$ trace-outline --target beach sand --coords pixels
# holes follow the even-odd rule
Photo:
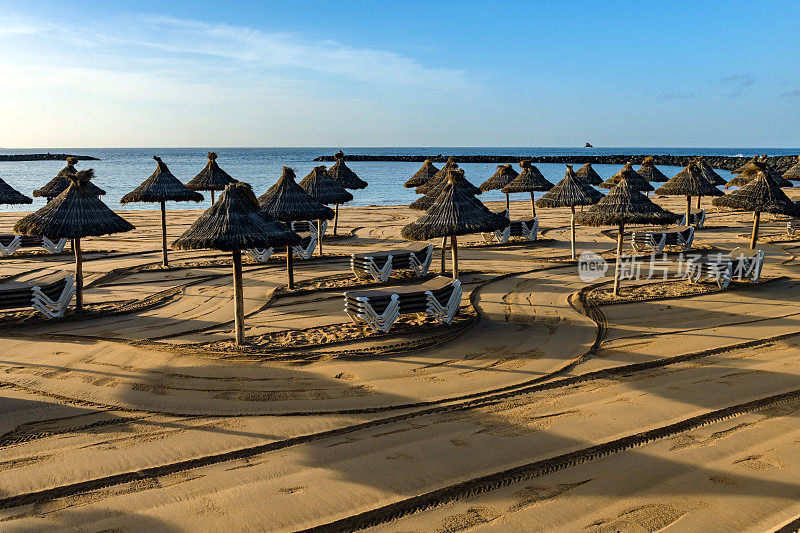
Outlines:
[[[343,311],[343,290],[371,285],[353,279],[348,254],[401,246],[400,229],[420,214],[405,207],[342,207],[338,237],[325,236],[324,256],[294,263],[299,290],[287,293],[283,252],[263,264],[245,261],[244,282],[247,346],[238,349],[232,344],[233,296],[230,255],[213,251],[171,252],[171,268],[161,269],[159,217],[155,211],[125,211],[136,231],[83,241],[87,313],[49,321],[29,312],[0,312],[0,517],[2,531],[59,530],[276,530],[372,528],[383,531],[551,530],[574,531],[765,531],[800,518],[800,240],[787,236],[783,218],[763,215],[759,246],[767,252],[760,284],[734,283],[724,292],[713,285],[661,280],[625,281],[620,301],[580,280],[576,264],[569,261],[568,209],[538,209],[540,233],[537,242],[486,246],[478,235],[458,238],[464,293],[460,317],[447,327],[423,316],[405,317],[385,335],[352,323]],[[709,219],[695,237],[695,251],[710,252],[748,245],[752,214],[713,211],[704,200]],[[73,268],[72,256],[26,251],[0,260],[1,279],[31,280]],[[577,249],[614,257],[614,231],[579,226]],[[169,240],[174,240],[196,219],[198,210],[168,212]],[[20,214],[0,213],[0,233],[8,233]],[[528,217],[529,202],[512,202],[512,218]],[[681,212],[684,200],[658,197],[659,205]],[[439,248],[430,270],[439,272]],[[415,283],[405,275],[390,283]]]

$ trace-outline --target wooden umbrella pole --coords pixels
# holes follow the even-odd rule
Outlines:
[[[293,261],[293,251],[291,246],[287,244],[286,248],[287,256],[286,262],[288,281],[288,289],[294,289]]]
[[[235,341],[237,345],[241,345],[245,343],[244,332],[244,320],[243,297],[242,267],[241,250],[232,250],[233,262],[233,279],[234,283],[235,313],[234,321],[235,329]]]
[[[168,267],[167,237],[166,232],[166,222],[165,203],[163,200],[161,203],[161,218],[162,240],[163,267]]]
[[[701,196],[697,196],[696,207],[699,210],[701,206]]]
[[[576,237],[575,214],[575,210],[574,206],[571,206],[571,258],[574,262],[575,258],[575,244]]]
[[[690,225],[691,207],[691,196],[687,195],[686,200],[687,198],[686,205],[686,218],[685,225],[688,226]]]
[[[211,200],[212,206],[215,202],[215,191],[213,190],[211,190]]]
[[[755,211],[754,213],[752,233],[750,243],[750,250],[754,249],[757,241],[758,234],[760,221],[760,211]]]
[[[333,235],[337,235],[338,223],[339,204],[335,204],[335,218],[333,231]]]
[[[445,257],[447,245],[447,236],[444,236],[442,241],[441,260],[441,274],[444,275],[446,266],[445,263]]]
[[[451,238],[452,255],[453,263],[453,278],[454,280],[458,279],[459,275],[458,266],[458,257],[457,240],[457,236],[453,235]]]
[[[616,260],[615,265],[615,274],[613,291],[613,295],[617,296],[618,294],[620,282],[619,272],[620,268],[620,259],[622,251],[623,241],[624,226],[624,222],[620,222],[619,226],[617,242]]]
[[[82,255],[80,243],[80,238],[73,239],[73,246],[75,258],[75,284],[76,290],[75,294],[76,300],[76,312],[81,312],[83,309],[83,285],[82,262]]]
[[[534,199],[534,193],[532,190],[530,193],[531,199],[532,215],[535,219],[536,215]]]
[[[510,200],[509,193],[506,193],[506,208],[510,218]]]
[[[317,226],[318,240],[318,246],[319,254],[321,257],[323,253],[322,248],[322,242],[323,238],[322,229],[322,220],[320,219],[321,220],[317,220],[318,224]]]

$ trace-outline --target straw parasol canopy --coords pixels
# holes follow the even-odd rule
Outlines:
[[[653,156],[646,156],[644,159],[640,168],[636,172],[642,177],[649,182],[667,182],[668,178],[655,166]]]
[[[5,182],[4,180],[0,179],[0,204],[6,205],[25,204],[31,204],[33,200],[15,189]]]
[[[450,170],[458,168],[458,166],[453,157],[449,157],[444,166],[430,179],[425,183],[415,189],[415,192],[419,194],[426,194],[432,188],[438,185],[442,182],[446,182]]]
[[[221,191],[225,189],[226,185],[235,181],[232,177],[219,166],[216,161],[217,157],[216,152],[208,152],[208,162],[201,172],[186,184],[187,187],[195,191],[211,191],[211,203],[214,204],[214,191]]]
[[[287,222],[311,220],[329,220],[334,218],[334,210],[319,203],[294,181],[296,177],[294,170],[288,167],[283,167],[282,175],[277,182],[258,198],[261,208],[271,216],[282,222]],[[289,278],[289,289],[293,288],[293,273],[291,251],[287,249],[287,271]],[[317,224],[318,242],[321,243],[322,233],[321,224]],[[322,248],[320,243],[319,252],[322,255]]]
[[[800,218],[800,206],[791,200],[774,182],[766,170],[766,165],[762,162],[757,161],[754,163],[760,170],[754,178],[737,190],[718,198],[713,201],[714,206],[750,211],[754,212],[754,221],[750,244],[750,248],[754,250],[757,239],[761,212],[787,215]]]
[[[508,220],[504,217],[493,213],[468,191],[464,185],[465,181],[458,181],[457,173],[452,172],[448,173],[448,183],[443,191],[426,213],[416,220],[402,229],[401,234],[406,239],[417,241],[421,241],[439,237],[450,237],[453,257],[453,278],[458,279],[457,236],[466,234],[495,231],[503,228],[508,225]]]
[[[554,185],[545,178],[540,171],[527,160],[523,160],[519,164],[523,171],[512,181],[501,189],[501,192],[508,194],[508,193],[529,192],[531,199],[532,217],[536,216],[534,200],[534,191],[544,192],[549,191]]]
[[[790,181],[784,178],[771,166],[761,159],[754,157],[739,169],[738,175],[728,181],[725,187],[726,189],[733,186],[740,187],[748,183],[756,177],[758,173],[763,171],[771,178],[775,185],[782,188],[790,188],[794,186]]]
[[[595,204],[600,199],[597,195],[604,196],[575,175],[572,165],[567,165],[567,170],[564,178],[555,185],[540,198],[536,203],[539,208],[547,208],[570,207],[571,211],[571,258],[575,261],[575,206],[582,206]]]
[[[786,171],[782,176],[784,179],[797,181],[800,180],[800,156],[798,156],[798,162]]]
[[[413,188],[421,186],[428,182],[440,170],[434,166],[431,160],[426,159],[423,165],[404,185],[405,188]]]
[[[602,183],[604,181],[601,177],[592,167],[591,163],[587,163],[575,172],[575,173],[578,178],[592,186],[596,186]]]
[[[697,161],[693,161],[658,189],[655,192],[660,195],[679,196],[686,196],[687,203],[686,208],[686,220],[685,224],[689,225],[691,210],[691,196],[701,197],[706,196],[722,196],[724,193],[706,180],[700,167]]]
[[[173,244],[173,248],[182,250],[205,249],[215,249],[232,253],[233,265],[235,312],[235,335],[237,344],[244,344],[244,324],[241,250],[253,248],[265,248],[294,245],[300,243],[300,237],[260,209],[258,202],[250,186],[246,183],[234,182],[227,185],[217,202],[204,212]]]
[[[75,166],[79,160],[75,157],[67,157],[67,164],[57,175],[41,188],[33,191],[33,197],[44,197],[50,200],[56,197],[69,187],[70,182],[68,175],[77,173]],[[106,191],[92,183],[90,181],[87,186],[90,193],[96,196],[106,195]]]
[[[725,181],[713,168],[704,158],[704,156],[698,156],[696,160],[702,172],[705,179],[714,186],[718,186],[725,185]]]
[[[157,156],[152,157],[157,163],[157,168],[150,176],[135,189],[122,197],[120,204],[133,202],[160,203],[161,211],[162,246],[163,266],[168,267],[166,227],[166,216],[165,201],[193,201],[198,202],[203,200],[203,195],[189,188],[177,179],[170,171],[165,163]]]
[[[614,295],[618,295],[619,285],[619,270],[625,224],[649,224],[656,225],[672,223],[678,219],[678,215],[665,210],[653,202],[629,183],[627,175],[623,175],[618,184],[603,198],[596,204],[590,207],[584,212],[578,214],[577,221],[582,224],[593,226],[618,225],[617,248],[617,260],[615,270]]]
[[[339,204],[348,202],[353,200],[353,195],[346,190],[327,173],[325,166],[316,166],[299,184],[308,194],[318,202],[326,205],[335,204],[334,227],[333,235],[336,235],[338,224],[338,210]]]
[[[731,174],[740,174],[750,166],[757,160],[759,156],[757,154],[747,161],[742,165],[732,170],[731,169]]]
[[[368,184],[357,176],[344,162],[344,154],[340,149],[334,156],[336,162],[327,172],[342,188],[356,190],[366,188]]]
[[[13,230],[19,234],[46,237],[52,240],[64,238],[73,239],[73,250],[75,255],[76,311],[80,312],[83,307],[83,291],[82,258],[80,239],[84,237],[104,235],[128,231],[135,228],[130,223],[115,213],[100,200],[89,188],[90,181],[94,176],[93,169],[88,169],[72,174],[64,174],[70,183],[67,189],[43,207],[19,220]]]
[[[620,182],[623,177],[627,179],[629,185],[638,191],[643,192],[653,191],[654,187],[645,179],[632,168],[632,164],[628,162],[615,174],[599,185],[600,188],[612,189]]]
[[[442,182],[431,190],[425,195],[419,198],[408,207],[419,210],[426,210],[432,206],[435,201],[442,193],[449,183],[449,180]],[[474,196],[481,194],[481,190],[466,179],[465,174],[463,169],[457,168],[449,171],[449,176],[466,192]]]
[[[519,174],[513,168],[511,164],[497,165],[497,171],[487,180],[479,186],[480,191],[499,190],[501,189],[513,181]],[[510,202],[509,193],[506,193],[506,209],[510,209]]]

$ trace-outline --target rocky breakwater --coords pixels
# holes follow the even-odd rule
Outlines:
[[[38,161],[61,160],[65,161],[69,157],[74,157],[80,160],[99,160],[98,158],[90,156],[84,156],[68,154],[62,154],[41,153],[39,154],[0,154],[0,161],[8,161],[12,162],[27,161]]]
[[[535,156],[456,155],[458,154],[446,155],[440,154],[436,156],[422,155],[393,156],[389,155],[345,155],[345,161],[352,161],[422,162],[427,159],[443,164],[450,156],[460,163],[517,163],[523,160],[530,160],[533,164],[544,163],[583,164],[587,163],[623,165],[628,162],[639,165],[647,155],[607,155]],[[746,157],[712,156],[705,156],[705,160],[714,168],[726,170],[732,170],[744,164],[750,158]],[[655,165],[681,166],[687,166],[696,156],[678,156],[666,154],[667,155],[653,155]],[[781,172],[785,171],[797,162],[797,155],[785,156],[768,157],[767,162]],[[334,156],[319,156],[314,160],[323,162],[334,161]]]

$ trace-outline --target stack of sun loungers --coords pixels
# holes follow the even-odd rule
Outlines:
[[[63,238],[55,242],[45,237],[35,237],[7,234],[5,235],[0,235],[0,255],[4,256],[8,256],[13,254],[21,248],[29,248],[40,247],[52,254],[61,253],[68,240],[69,239]]]
[[[75,292],[74,276],[59,274],[44,279],[28,282],[8,281],[0,284],[0,309],[4,310],[31,307],[49,318],[62,317]]]
[[[488,233],[482,233],[483,240],[487,243],[497,242],[498,243],[507,243],[511,237],[518,237],[528,241],[536,241],[538,232],[538,219],[535,217],[527,219],[511,221],[507,210],[496,213],[509,219],[509,225],[502,229]]]
[[[299,233],[305,233],[303,232],[313,233],[324,235],[326,232],[328,224],[328,220],[323,220],[321,226],[319,234],[318,232],[318,228],[317,224],[320,222],[310,221],[297,221],[291,222],[291,227],[292,231]]]
[[[345,311],[355,323],[367,323],[374,331],[387,332],[401,314],[424,313],[431,315],[440,323],[450,323],[458,310],[462,293],[460,281],[440,276],[421,284],[361,291],[349,291],[344,293]]]
[[[733,279],[755,283],[759,281],[764,259],[764,254],[762,250],[743,248],[736,248],[728,254],[721,255],[711,255],[689,260],[687,266],[687,278],[690,283],[702,281],[713,281],[722,289],[726,289]]]
[[[698,229],[703,229],[706,218],[706,213],[704,209],[691,209],[689,220],[685,222],[685,226],[693,226]]]
[[[312,256],[318,241],[318,236],[315,230],[314,232],[297,232],[302,239],[300,244],[292,247],[294,256],[300,259],[306,260]],[[249,249],[245,250],[248,256],[258,262],[266,262],[274,253],[274,248],[268,248],[266,249]]]
[[[792,236],[796,234],[796,233],[800,231],[800,219],[790,219],[787,223],[787,231],[788,235]]]
[[[434,246],[430,244],[417,249],[403,249],[382,251],[366,253],[355,253],[351,255],[351,269],[358,278],[372,277],[377,282],[384,282],[388,280],[394,270],[409,270],[418,276],[426,276],[432,260]]]
[[[658,254],[666,249],[682,252],[690,249],[693,241],[695,228],[692,226],[680,226],[661,230],[637,230],[632,232],[631,243],[634,250],[638,252],[647,252]]]

